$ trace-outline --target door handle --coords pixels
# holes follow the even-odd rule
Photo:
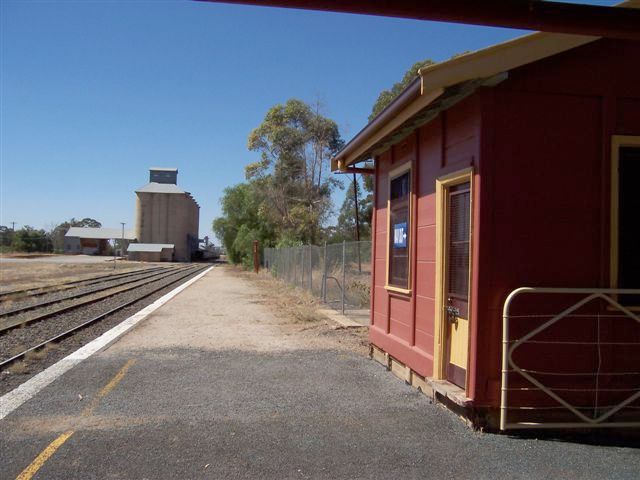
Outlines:
[[[450,323],[454,325],[457,325],[458,321],[458,317],[460,314],[460,312],[458,308],[451,306],[447,306],[445,309],[447,314],[447,318]]]

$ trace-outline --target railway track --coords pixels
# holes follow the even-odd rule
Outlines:
[[[134,290],[149,284],[194,268],[193,266],[181,267],[140,275],[133,279],[128,278],[114,285],[110,285],[47,301],[40,302],[0,313],[0,336],[9,331],[36,322],[95,303],[122,293]],[[23,314],[36,310],[35,314],[27,317]],[[62,304],[56,308],[55,304]]]
[[[114,306],[110,306],[107,310],[97,313],[87,314],[88,318],[83,320],[79,323],[64,329],[60,332],[57,332],[43,341],[35,341],[36,344],[25,349],[9,358],[6,358],[0,361],[0,370],[3,370],[15,363],[25,358],[29,353],[38,351],[53,343],[58,342],[75,334],[138,302],[147,298],[168,287],[177,283],[185,281],[190,277],[194,276],[208,268],[208,266],[189,266],[176,269],[168,275],[162,277],[149,280],[145,284],[128,287],[129,296],[123,301]],[[144,289],[141,294],[131,297],[132,290],[147,286],[155,284],[151,289]],[[3,335],[13,328],[0,331],[0,335]],[[112,297],[123,291],[110,296]],[[68,313],[68,310],[62,313]]]
[[[55,304],[73,300],[118,288],[118,287],[138,282],[143,280],[170,275],[176,271],[175,267],[170,268],[163,268],[158,271],[155,269],[150,273],[146,271],[132,275],[128,275],[123,277],[102,279],[99,283],[103,284],[103,286],[79,292],[73,292],[69,295],[55,298],[11,309],[0,311],[0,333],[3,331],[2,322],[5,318],[22,314],[29,311],[44,308]],[[115,280],[116,283],[111,284]]]
[[[71,289],[109,281],[120,278],[124,278],[145,273],[166,269],[174,267],[162,267],[144,268],[121,273],[101,275],[62,283],[53,285],[48,285],[40,287],[8,291],[0,293],[0,303],[19,300],[25,298],[30,298],[59,292]]]

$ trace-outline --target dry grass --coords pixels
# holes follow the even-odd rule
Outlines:
[[[12,357],[24,351],[26,346],[19,344],[15,345],[12,345],[10,349],[9,350],[9,356]]]
[[[239,276],[257,287],[259,294],[259,303],[263,303],[269,309],[279,318],[289,324],[299,336],[314,345],[328,345],[339,350],[345,350],[352,351],[364,356],[368,355],[369,347],[368,328],[344,328],[336,324],[318,311],[328,307],[306,291],[274,278],[268,271],[261,271],[258,275],[233,266],[226,266],[225,268],[229,273]]]
[[[12,374],[17,375],[21,375],[30,373],[30,363],[40,361],[47,356],[49,352],[56,349],[58,345],[52,344],[48,344],[41,348],[30,352],[25,355],[24,359],[13,364],[7,370]],[[23,351],[25,347],[17,345],[12,348],[10,355],[15,355]]]
[[[58,254],[46,253],[37,253],[17,252],[6,252],[2,254],[2,257],[7,258],[35,258],[50,257]]]
[[[29,352],[25,357],[25,361],[35,360],[39,360],[45,358],[50,351],[58,348],[56,344],[50,343],[39,349]]]
[[[294,287],[289,284],[275,278],[263,269],[259,274],[247,271],[235,266],[226,266],[225,268],[229,271],[250,281],[256,285],[260,290],[262,299],[267,303],[278,313],[289,317],[296,322],[301,323],[314,323],[324,321],[325,317],[317,311],[318,309],[323,308],[322,304],[307,291]]]
[[[113,272],[120,273],[141,268],[140,264],[135,263],[129,264],[118,264],[118,268],[114,270],[113,263],[70,264],[3,262],[0,266],[0,291],[7,291],[31,288],[35,289],[58,284],[70,281],[79,280]]]
[[[7,370],[10,374],[15,375],[23,375],[29,373],[29,368],[26,362],[24,361],[18,361],[9,367]]]

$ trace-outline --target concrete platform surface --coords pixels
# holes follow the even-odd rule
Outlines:
[[[0,479],[15,478],[31,464],[24,478],[59,479],[112,478],[116,479],[267,478],[271,479],[336,478],[452,478],[461,479],[637,478],[640,471],[640,449],[527,439],[471,432],[460,420],[352,348],[340,337],[350,333],[324,326],[293,323],[275,316],[264,304],[265,300],[249,283],[217,267],[106,350],[79,364],[0,422]]]

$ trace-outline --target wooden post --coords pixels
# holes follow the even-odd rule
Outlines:
[[[342,247],[342,278],[341,301],[341,312],[344,316],[345,311],[346,281],[346,266],[345,268],[346,260],[346,241],[343,240]]]
[[[357,244],[356,244],[358,260],[358,268],[360,274],[362,271],[361,259],[360,250],[360,229],[359,220],[358,197],[358,193],[357,178],[355,172],[353,175],[354,203],[355,205],[355,216],[356,236],[356,240]]]
[[[259,244],[257,240],[253,240],[253,252],[254,266],[254,270],[256,274],[259,272],[260,265],[259,252]]]
[[[323,257],[323,269],[322,286],[322,290],[323,302],[326,303],[327,299],[327,244],[325,240],[324,244]]]

